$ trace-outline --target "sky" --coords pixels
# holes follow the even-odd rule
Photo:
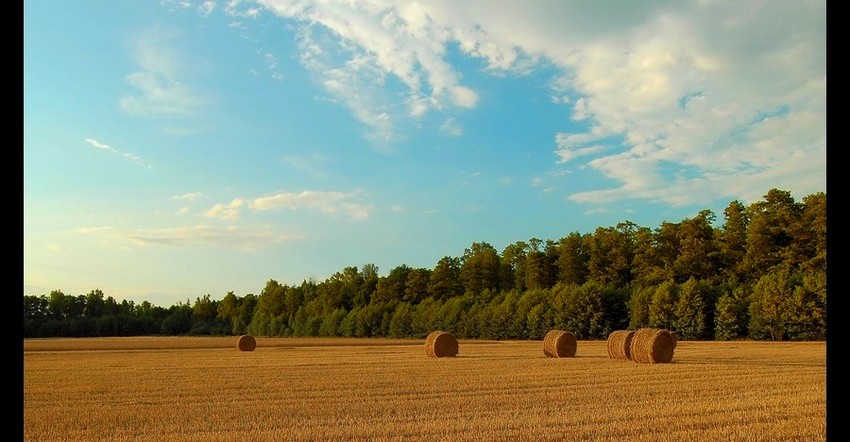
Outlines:
[[[626,221],[653,229],[712,209],[720,226],[729,202],[756,203],[772,188],[790,192],[796,200],[826,190],[826,2],[805,0],[742,1],[496,0],[272,0],[250,1],[139,0],[66,2],[26,0],[23,11],[23,185],[24,295],[46,296],[55,289],[77,297],[99,288],[107,296],[166,307],[208,296],[259,294],[269,279],[293,286],[310,279],[320,282],[347,267],[375,264],[383,277],[399,265],[432,269],[443,256],[460,257],[474,243],[488,243],[501,252],[507,245],[534,238],[555,241],[574,232],[588,233]]]

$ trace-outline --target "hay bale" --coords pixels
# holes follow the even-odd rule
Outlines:
[[[237,348],[241,351],[254,351],[256,347],[256,342],[255,338],[251,335],[243,335],[238,338]]]
[[[631,330],[617,330],[609,334],[607,341],[607,349],[609,358],[615,359],[630,360],[631,358],[631,345],[635,332]]]
[[[425,346],[426,355],[430,357],[442,358],[443,357],[453,357],[457,355],[459,347],[457,339],[450,333],[442,331],[433,331],[426,337]]]
[[[577,343],[573,334],[569,332],[561,330],[551,330],[544,336],[543,345],[544,355],[548,357],[559,358],[575,356],[577,348]]]
[[[632,339],[630,350],[632,360],[641,363],[667,363],[671,362],[676,344],[673,337],[672,333],[667,330],[648,328],[644,328],[636,331]]]

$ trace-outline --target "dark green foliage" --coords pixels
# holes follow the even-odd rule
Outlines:
[[[675,324],[674,328],[678,334],[680,339],[687,340],[705,340],[709,337],[707,295],[705,286],[696,279],[692,277],[680,286],[678,299],[676,305]]]
[[[526,289],[526,258],[528,249],[528,245],[523,241],[519,241],[505,247],[501,255],[500,266],[500,282],[499,286],[506,290],[513,289],[523,291]]]
[[[601,335],[597,336],[601,339],[606,339],[612,331],[627,329],[630,321],[629,312],[629,307],[630,296],[628,290],[616,288],[603,288],[601,292],[601,298],[603,314]]]
[[[749,224],[747,231],[747,252],[744,258],[747,273],[752,280],[756,280],[772,270],[774,266],[780,265],[788,271],[795,267],[794,259],[799,257],[798,243],[795,239],[796,227],[800,220],[804,208],[792,198],[789,192],[772,189],[765,196],[764,200],[752,204],[748,209]]]
[[[744,258],[747,252],[747,233],[749,222],[746,208],[740,201],[732,201],[724,211],[725,223],[723,227],[718,233],[717,237],[719,256],[717,272],[726,276],[741,279],[745,276],[745,267]]]
[[[826,338],[826,279],[825,272],[813,272],[791,273],[784,269],[778,268],[762,276],[755,285],[749,307],[750,321],[749,325],[750,337],[754,339],[787,340],[818,340]]]
[[[424,268],[414,268],[408,272],[402,300],[405,302],[413,304],[417,304],[427,297],[429,296],[428,288],[432,273],[431,270]]]
[[[619,223],[616,228],[597,228],[594,234],[588,237],[584,248],[588,257],[588,273],[587,280],[607,286],[616,287],[627,287],[632,279],[632,270],[634,235],[636,226],[630,222]]]
[[[749,330],[751,339],[785,340],[787,330],[787,326],[792,316],[794,287],[789,273],[785,270],[776,270],[766,274],[760,278],[754,286],[749,309],[750,317]]]
[[[428,289],[429,294],[435,299],[444,300],[457,296],[463,295],[464,291],[460,276],[461,272],[460,258],[446,257],[442,257],[437,263],[429,278]]]
[[[347,311],[342,308],[338,308],[324,317],[318,331],[319,336],[327,336],[325,337],[339,336],[339,327],[343,320],[347,315]]]
[[[526,317],[526,335],[528,339],[537,340],[542,340],[548,331],[552,329],[553,320],[551,310],[548,303],[544,299],[544,302],[534,305],[528,313]]]
[[[534,330],[538,328],[540,319],[535,317],[540,314],[538,313],[532,317],[531,312],[537,307],[543,305],[547,305],[548,290],[540,289],[535,290],[528,290],[524,292],[517,292],[517,299],[508,334],[514,339],[530,339],[529,330]],[[536,321],[529,324],[529,319]]]
[[[558,276],[556,282],[564,284],[574,284],[581,285],[586,281],[588,273],[588,254],[585,248],[588,241],[587,236],[584,236],[577,232],[573,232],[560,240],[558,246],[558,258],[556,264],[558,271]]]
[[[406,293],[408,275],[414,270],[408,266],[403,264],[392,269],[387,277],[379,278],[375,292],[371,298],[371,303],[376,304],[385,303],[393,301],[402,301]]]
[[[473,337],[477,336],[477,322],[469,321],[467,316],[473,303],[473,298],[469,296],[454,297],[441,304],[432,322],[432,329],[437,330],[444,330],[449,329],[454,330],[457,337]]]
[[[827,218],[826,193],[820,192],[808,196],[803,199],[804,207],[800,222],[794,232],[795,240],[804,254],[799,258],[808,260],[803,265],[809,270],[814,272],[821,271],[826,271],[827,239]]]
[[[629,312],[630,318],[628,328],[634,330],[642,328],[650,327],[650,309],[656,288],[653,284],[649,286],[639,287],[633,292],[629,300]]]
[[[646,227],[643,227],[636,230],[633,250],[632,269],[633,280],[631,286],[647,287],[658,285],[664,280],[673,278],[673,269],[662,255],[661,241],[659,241],[660,233],[657,233]]]
[[[390,321],[389,330],[389,336],[393,338],[403,338],[414,337],[412,321],[413,319],[413,311],[409,304],[403,302],[397,306]]]
[[[179,304],[169,309],[169,315],[162,321],[161,328],[161,333],[165,335],[180,335],[188,333],[191,329],[192,323],[191,321],[192,311],[188,304]]]
[[[429,297],[416,306],[413,314],[412,325],[414,336],[418,338],[424,338],[432,331],[443,328],[436,326],[439,311],[442,306],[441,302]]]
[[[483,242],[478,243],[473,243],[471,247],[464,252],[460,269],[460,280],[465,292],[476,294],[480,294],[486,290],[498,290],[500,270],[500,259],[497,251],[490,244]]]
[[[508,328],[512,318],[512,313],[515,302],[515,296],[510,292],[505,292],[498,295],[493,298],[490,303],[478,311],[479,329],[479,333],[482,338],[489,339],[506,339],[510,336]]]
[[[666,329],[674,332],[677,319],[677,305],[679,293],[679,287],[673,280],[666,280],[656,287],[650,304],[649,315],[650,326],[654,328]]]
[[[537,238],[533,238],[528,241],[529,248],[525,257],[525,269],[524,276],[525,282],[524,286],[526,290],[545,289],[551,287],[554,283],[556,279],[556,274],[558,255],[556,244],[551,241],[547,241],[544,249],[540,250],[543,242]]]
[[[605,326],[604,319],[605,312],[603,307],[602,294],[604,287],[601,283],[588,282],[580,286],[572,285],[563,286],[562,291],[567,292],[562,295],[565,299],[563,315],[560,322],[563,326],[563,330],[571,332],[577,339],[600,339],[604,337]]]
[[[715,339],[720,340],[732,340],[744,338],[748,336],[748,332],[749,314],[748,309],[749,301],[746,287],[738,287],[733,291],[725,293],[719,298],[716,305],[715,324]]]
[[[71,296],[57,289],[44,296],[24,295],[23,322],[25,337],[214,334],[273,336],[384,336],[422,338],[435,329],[448,330],[460,338],[540,339],[551,329],[570,330],[578,339],[605,339],[612,330],[654,327],[675,330],[682,339],[734,339],[821,340],[826,338],[827,283],[826,278],[826,195],[822,191],[795,202],[789,192],[772,189],[760,200],[747,206],[735,200],[724,209],[724,225],[715,228],[715,214],[708,209],[679,222],[664,221],[655,230],[626,221],[585,234],[574,232],[556,241],[533,238],[507,245],[501,255],[487,242],[475,242],[459,257],[443,256],[432,269],[400,265],[379,277],[377,265],[348,266],[321,282],[306,280],[294,287],[269,279],[260,294],[241,297],[230,291],[219,301],[204,295],[166,309],[145,302],[117,301],[97,288],[84,295]]]
[[[678,251],[673,266],[674,280],[684,282],[692,278],[703,280],[710,278],[714,275],[717,267],[716,263],[719,258],[715,236],[716,232],[712,225],[716,217],[710,210],[702,210],[697,217],[683,220],[679,225],[677,233],[678,237]]]
[[[827,285],[825,269],[808,271],[803,274],[799,285],[795,288],[793,301],[794,315],[788,331],[790,339],[799,340],[826,340],[826,319]]]

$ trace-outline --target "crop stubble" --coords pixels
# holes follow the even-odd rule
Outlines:
[[[455,358],[429,358],[422,354],[421,340],[258,339],[255,352],[241,352],[234,348],[235,338],[219,338],[228,345],[204,344],[201,349],[179,344],[140,345],[128,337],[123,347],[111,339],[108,350],[95,350],[90,342],[76,341],[86,350],[73,350],[59,341],[24,342],[24,441],[145,441],[422,440],[826,440],[826,343],[704,342],[679,342],[671,364],[631,364],[609,358],[605,341],[579,341],[574,358],[548,358],[540,353],[540,341],[461,341],[464,351]]]

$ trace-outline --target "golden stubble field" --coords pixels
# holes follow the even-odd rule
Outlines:
[[[221,441],[637,441],[826,441],[826,342],[679,342],[671,364],[644,364],[608,358],[605,341],[578,341],[575,358],[545,358],[541,341],[462,341],[456,358],[426,358],[422,340],[258,338],[255,352],[237,351],[237,337],[193,338],[128,338],[24,340],[24,441]]]

